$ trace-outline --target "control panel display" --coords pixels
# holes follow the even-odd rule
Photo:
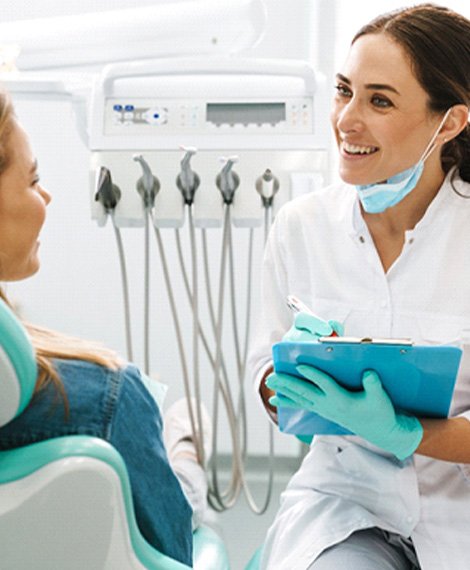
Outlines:
[[[255,124],[270,124],[274,125],[286,120],[286,107],[285,103],[208,103],[206,107],[206,116],[208,121],[216,125],[231,124],[240,124],[244,125]]]
[[[209,135],[260,134],[310,134],[314,132],[313,117],[313,98],[290,98],[284,101],[249,101],[245,100],[213,101],[194,99],[185,100],[177,98],[164,100],[129,98],[128,100],[111,98],[105,102],[105,135],[114,135],[133,134],[138,135],[205,134]]]

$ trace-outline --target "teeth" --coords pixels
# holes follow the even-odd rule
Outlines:
[[[374,146],[363,146],[350,144],[344,141],[343,142],[343,147],[346,152],[350,154],[370,154],[378,150],[378,148]]]

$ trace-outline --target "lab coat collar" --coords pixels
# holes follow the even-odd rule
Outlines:
[[[431,202],[423,217],[412,230],[405,231],[407,238],[422,231],[432,223],[440,213],[447,201],[458,201],[459,208],[463,206],[462,202],[466,203],[470,208],[470,194],[468,201],[460,196],[454,191],[453,186],[459,192],[465,196],[468,191],[466,184],[459,176],[454,174],[455,169],[451,169],[447,174],[441,187],[435,198]],[[369,232],[362,214],[359,197],[353,186],[350,186],[354,193],[354,200],[350,203],[348,212],[344,211],[345,217],[344,222],[350,236],[355,239]]]

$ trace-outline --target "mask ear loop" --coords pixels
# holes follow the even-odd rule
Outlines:
[[[423,162],[423,164],[436,148],[435,141],[442,127],[445,123],[452,109],[452,107],[446,111],[444,116],[434,134],[431,140],[423,153],[419,163]]]
[[[470,199],[470,194],[465,194],[459,191],[454,184],[454,181],[456,172],[455,170],[451,178],[451,185],[452,189],[456,195],[457,194],[460,197],[467,200]],[[467,123],[467,127],[470,127],[470,115]]]

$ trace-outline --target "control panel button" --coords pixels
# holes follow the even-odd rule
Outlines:
[[[155,125],[162,125],[168,123],[168,109],[164,107],[151,107],[145,111],[142,115],[142,117],[147,123]]]

